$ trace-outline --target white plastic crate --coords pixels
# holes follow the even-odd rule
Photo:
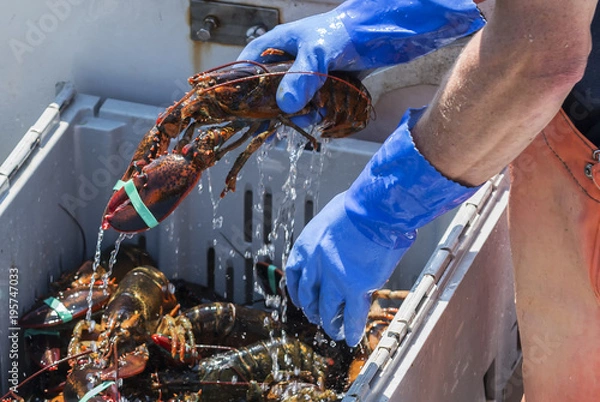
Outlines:
[[[517,356],[511,273],[508,261],[504,218],[506,183],[500,180],[489,185],[465,205],[453,221],[454,213],[447,214],[423,228],[414,247],[407,253],[389,283],[395,289],[413,289],[416,295],[405,302],[392,327],[396,335],[386,338],[347,396],[347,400],[484,401],[492,386],[500,391],[510,372],[504,367]],[[24,313],[38,296],[46,292],[50,279],[80,264],[85,239],[88,258],[92,258],[102,213],[115,182],[122,174],[138,141],[164,108],[74,93],[68,85],[0,168],[0,368],[3,392],[10,386],[11,368],[16,364],[9,335],[15,330],[14,312]],[[144,235],[147,249],[168,276],[205,284],[239,303],[253,300],[252,258],[264,250],[266,236],[281,214],[292,216],[290,236],[297,235],[308,220],[335,195],[348,187],[377,149],[378,143],[348,138],[334,140],[320,152],[304,152],[292,171],[285,141],[277,142],[266,155],[254,155],[243,170],[235,192],[218,201],[230,162],[221,161],[201,178],[200,191],[193,191],[171,217]],[[271,249],[274,263],[280,266],[284,245],[284,228],[279,228]],[[291,191],[281,191],[288,179],[295,182],[296,199],[290,200]],[[106,231],[103,247],[115,242],[116,233]],[[489,369],[494,361],[498,368],[491,378]],[[74,220],[82,227],[85,234],[83,239]]]

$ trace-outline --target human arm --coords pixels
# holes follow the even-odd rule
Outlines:
[[[546,0],[497,0],[485,28],[476,34],[467,45],[427,110],[412,131],[417,148],[435,167],[447,177],[468,185],[478,185],[500,171],[518,155],[547,124],[557,112],[568,93],[584,72],[591,45],[590,26],[597,0],[550,1]]]

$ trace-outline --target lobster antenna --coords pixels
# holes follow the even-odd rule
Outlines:
[[[252,60],[239,60],[231,62],[209,69],[201,73],[195,75],[202,75],[202,74],[214,72],[222,69],[228,67],[240,64],[250,64],[260,68],[265,71],[265,74],[269,72],[265,64]]]

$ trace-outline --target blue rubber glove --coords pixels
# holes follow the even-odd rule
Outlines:
[[[422,112],[409,111],[404,116],[399,126],[376,153],[367,166],[348,191],[337,196],[318,214],[309,222],[296,241],[289,256],[285,272],[288,289],[292,302],[301,308],[311,322],[320,325],[335,340],[345,339],[349,346],[358,345],[364,331],[371,302],[371,293],[382,287],[393,272],[401,257],[415,240],[417,229],[458,205],[471,196],[478,189],[465,187],[444,177],[416,150],[409,131]]]
[[[295,73],[286,75],[280,85],[277,95],[278,106],[286,113],[294,113],[303,108],[326,79],[322,75],[308,74],[297,74],[297,72],[316,72],[325,74],[329,71],[359,71],[407,62],[446,45],[481,28],[485,22],[472,0],[348,0],[329,12],[280,25],[249,43],[237,59],[262,61],[261,54],[266,48],[275,48],[286,51],[295,57],[295,62],[289,71]]]

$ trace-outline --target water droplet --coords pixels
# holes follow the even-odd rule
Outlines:
[[[213,229],[218,229],[222,228],[223,222],[223,218],[224,217],[220,216],[213,219]]]

